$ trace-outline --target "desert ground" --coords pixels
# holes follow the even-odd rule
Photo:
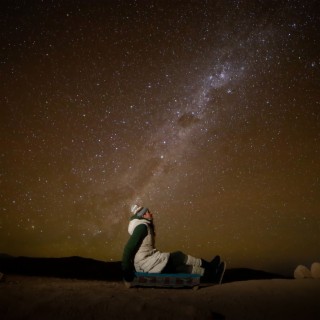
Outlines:
[[[320,319],[320,279],[275,279],[236,281],[199,289],[131,288],[127,289],[121,281],[88,280],[18,275],[5,275],[0,284],[0,320],[17,319],[133,319],[256,319]]]

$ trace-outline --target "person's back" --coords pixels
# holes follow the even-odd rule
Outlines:
[[[143,239],[135,255],[134,260],[134,266],[136,271],[141,272],[157,273],[161,272],[164,267],[168,261],[169,253],[163,253],[155,249],[155,244],[154,229],[153,225],[152,220],[141,217],[142,218],[136,217],[130,221],[128,230],[132,231],[131,235],[133,235],[137,227],[145,230],[136,230],[136,233],[139,233],[138,237]],[[132,227],[133,224],[136,227]]]

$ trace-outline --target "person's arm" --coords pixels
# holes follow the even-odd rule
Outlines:
[[[133,233],[129,239],[124,249],[122,259],[122,268],[124,275],[125,280],[130,281],[132,281],[133,277],[134,269],[134,258],[142,242],[147,235],[148,233],[147,226],[144,224],[140,224],[142,225],[139,225],[135,228]]]

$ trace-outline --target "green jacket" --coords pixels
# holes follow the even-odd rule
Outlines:
[[[148,234],[148,228],[145,224],[141,224],[136,227],[135,228],[124,248],[122,259],[122,270],[125,272],[130,272],[135,270],[134,265],[134,258],[142,243],[144,239]],[[136,219],[138,218],[134,216],[130,220]]]

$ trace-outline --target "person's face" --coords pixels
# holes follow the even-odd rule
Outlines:
[[[149,211],[147,211],[143,216],[143,218],[150,220],[154,219],[153,218],[153,216],[151,212]]]

